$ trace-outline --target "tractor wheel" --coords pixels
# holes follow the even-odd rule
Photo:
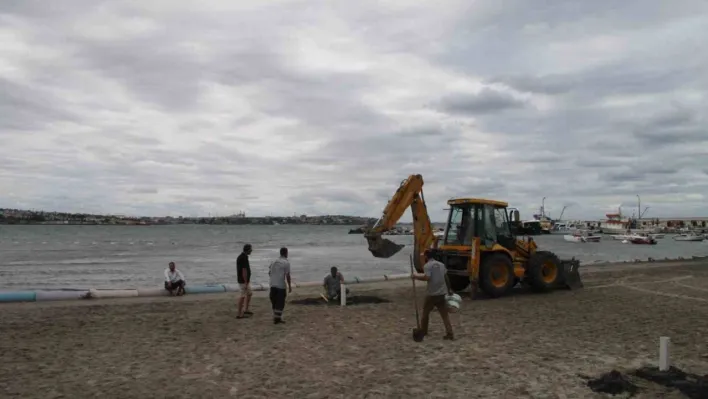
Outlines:
[[[454,275],[448,274],[449,279],[452,290],[456,292],[462,291],[466,289],[470,283],[470,279],[469,276]]]
[[[512,262],[510,258],[504,254],[497,253],[490,255],[484,259],[480,269],[479,281],[481,290],[491,297],[496,298],[505,295],[513,288],[515,281]]]
[[[541,291],[547,291],[561,285],[564,279],[562,267],[560,259],[553,253],[549,251],[539,251],[530,257],[526,274],[529,284],[534,290]]]

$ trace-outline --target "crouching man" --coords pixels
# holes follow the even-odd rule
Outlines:
[[[175,295],[180,296],[184,295],[185,291],[184,287],[186,283],[183,274],[176,267],[174,262],[170,262],[168,268],[164,271],[165,277],[165,281],[164,285],[166,290],[170,292],[170,295]]]
[[[453,341],[454,337],[445,298],[446,294],[451,294],[452,292],[445,265],[437,260],[433,259],[431,250],[427,250],[424,254],[425,259],[424,272],[423,274],[414,273],[412,278],[427,282],[427,291],[422,313],[421,324],[421,332],[424,336],[428,334],[429,316],[434,307],[438,309],[446,330],[446,335],[442,338]]]
[[[335,300],[339,298],[341,294],[341,285],[344,281],[343,275],[338,271],[337,267],[332,266],[330,272],[324,279],[324,284],[323,284],[328,300]],[[346,288],[346,293],[349,294],[349,290],[350,289]]]

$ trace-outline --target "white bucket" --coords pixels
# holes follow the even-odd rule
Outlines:
[[[448,295],[446,297],[446,306],[449,312],[454,313],[458,312],[461,305],[461,298],[459,295],[452,293],[454,294]]]

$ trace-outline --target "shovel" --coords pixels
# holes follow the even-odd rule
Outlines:
[[[411,253],[410,258],[410,262],[411,274],[413,289],[413,294],[415,309],[417,328],[413,329],[412,334],[413,340],[416,342],[422,342],[424,338],[424,335],[421,330],[420,325],[420,321],[418,305],[416,289],[415,283],[415,279],[413,277],[414,270],[413,263],[413,257]]]

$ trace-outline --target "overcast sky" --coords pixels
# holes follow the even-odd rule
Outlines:
[[[0,207],[145,215],[228,215],[243,210],[249,215],[344,214],[378,216],[402,179],[414,172],[424,175],[425,195],[433,220],[443,220],[445,201],[454,195],[503,199],[520,208],[525,219],[538,209],[544,196],[547,211],[556,218],[565,204],[565,218],[597,219],[620,206],[629,215],[636,211],[638,193],[648,216],[708,216],[708,3],[704,1],[613,0],[487,1],[173,1],[51,1],[1,0],[0,5]]]

